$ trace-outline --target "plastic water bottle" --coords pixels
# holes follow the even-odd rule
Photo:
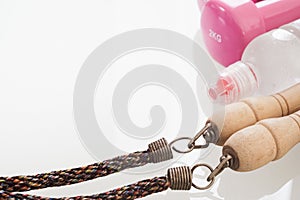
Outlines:
[[[259,36],[249,43],[244,52],[241,60],[224,69],[220,74],[219,78],[214,85],[210,87],[209,92],[210,97],[215,101],[221,103],[230,103],[238,100],[242,98],[256,94],[267,95],[286,88],[296,83],[300,82],[300,19]]]

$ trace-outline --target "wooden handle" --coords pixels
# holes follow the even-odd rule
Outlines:
[[[229,137],[239,130],[252,125],[259,121],[264,119],[271,118],[280,117],[288,115],[300,110],[300,83],[295,85],[280,93],[271,96],[255,97],[245,99],[239,102],[228,105],[225,108],[225,115],[224,120],[223,127],[220,131],[220,138],[217,144],[219,145],[223,145]],[[215,113],[210,120],[213,121],[214,117],[216,120],[219,113]]]
[[[223,154],[229,154],[233,156],[233,164],[232,169],[239,171],[249,171],[254,170],[265,165],[270,162],[281,158],[292,148],[298,143],[300,142],[300,111],[286,117],[267,119],[263,120],[254,125],[241,130],[236,133],[227,140],[223,149]]]

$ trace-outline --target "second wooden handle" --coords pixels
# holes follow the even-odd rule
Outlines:
[[[292,115],[280,118],[266,119],[259,122],[255,125],[248,127],[239,131],[229,138],[226,142],[223,148],[223,153],[232,155],[234,159],[234,166],[231,167],[237,171],[249,171],[254,170],[274,160],[280,159],[282,157],[293,147],[300,142],[300,110]]]
[[[288,115],[300,110],[300,83],[297,84],[282,92],[271,96],[256,97],[250,98],[245,99],[239,102],[228,105],[225,108],[225,114],[223,126],[220,132],[220,138],[217,144],[223,146],[227,139],[236,132],[244,128],[254,124],[259,121],[264,119],[271,118],[280,117]],[[220,113],[216,113],[212,116],[211,121],[215,121],[213,119]]]

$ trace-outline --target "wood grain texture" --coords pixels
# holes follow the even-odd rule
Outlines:
[[[226,142],[223,148],[223,153],[227,153],[234,152],[234,159],[238,161],[236,168],[232,168],[237,171],[251,171],[261,167],[265,165],[274,160],[277,160],[281,158],[291,149],[300,142],[300,111],[295,113],[288,116],[277,118],[266,119],[259,122],[254,125],[241,130],[236,133],[229,138]]]
[[[231,135],[240,130],[249,126],[253,125],[259,121],[264,119],[280,117],[288,115],[300,110],[300,83],[299,83],[291,87],[286,90],[274,95],[270,96],[255,97],[249,98],[244,99],[239,102],[228,105],[225,108],[225,113],[223,127],[219,127],[220,133],[220,138],[217,144],[222,146]],[[219,115],[219,113],[215,113],[210,120],[213,121],[216,115]]]

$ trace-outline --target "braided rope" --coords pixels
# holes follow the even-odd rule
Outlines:
[[[43,173],[35,175],[25,176],[0,177],[0,191],[15,192],[30,191],[28,190],[40,189],[48,187],[54,187],[74,184],[94,179],[99,177],[103,177],[114,173],[119,172],[125,169],[143,166],[151,162],[152,159],[150,155],[149,151],[143,151],[141,152],[137,152],[122,156],[121,156],[108,160],[81,167],[70,169],[65,170],[53,171],[49,173]]]
[[[171,149],[166,140],[163,138],[159,140],[149,144],[148,146],[148,150],[144,151],[140,151],[126,155],[121,156],[101,162],[99,162],[89,165],[83,167],[79,167],[65,170],[53,171],[49,173],[43,173],[35,175],[22,176],[4,177],[0,177],[0,191],[15,192],[20,192],[51,187],[56,187],[68,185],[75,184],[106,176],[127,169],[131,168],[140,167],[150,163],[156,163],[165,161],[173,158],[173,155]]]
[[[170,184],[167,177],[156,177],[156,178],[144,180],[133,184],[129,185],[107,192],[99,194],[96,194],[89,196],[65,197],[61,198],[53,198],[36,196],[32,195],[20,194],[15,194],[4,191],[0,192],[0,199],[10,199],[15,200],[13,199],[24,200],[22,199],[31,200],[84,200],[88,199],[109,200],[131,200],[145,197],[149,195],[161,192],[166,190],[169,188]]]

